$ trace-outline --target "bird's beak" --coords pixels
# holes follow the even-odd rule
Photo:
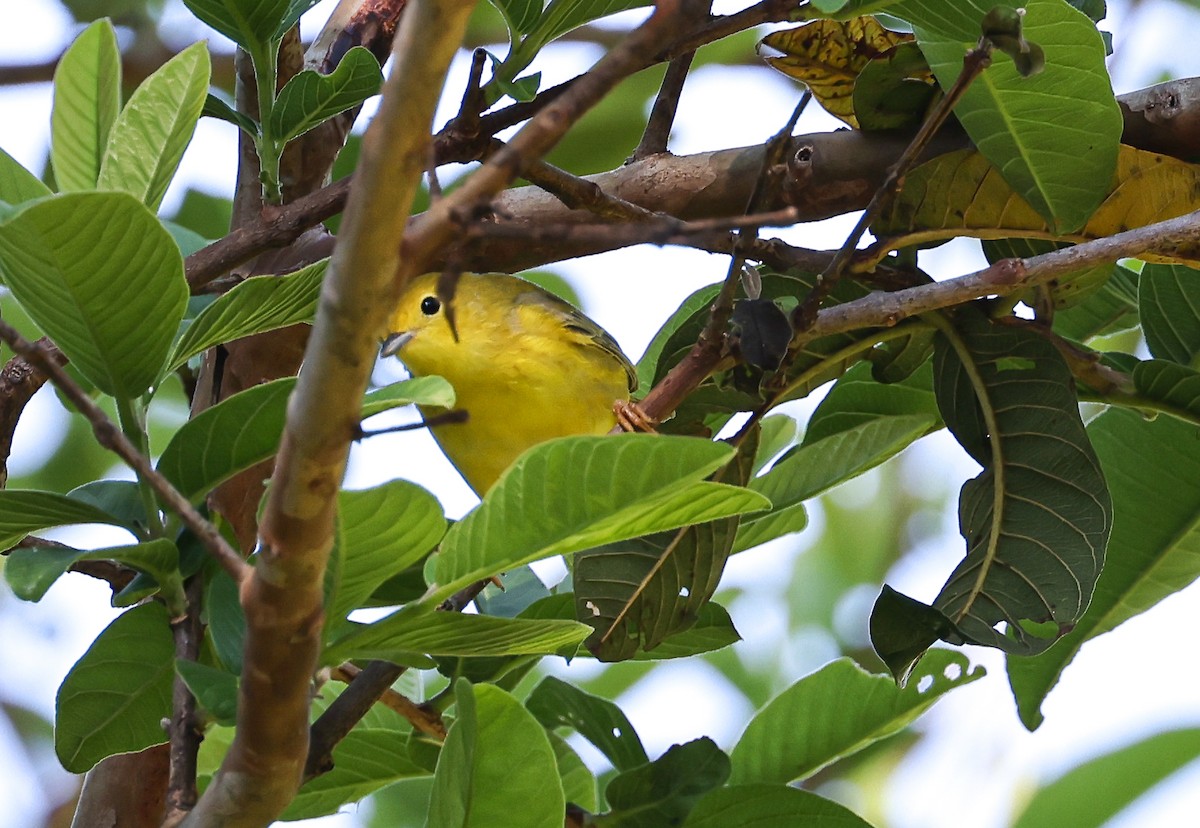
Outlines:
[[[395,356],[406,344],[414,338],[415,331],[404,331],[390,334],[384,339],[381,350],[381,355],[385,357]]]

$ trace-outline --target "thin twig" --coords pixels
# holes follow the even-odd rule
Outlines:
[[[574,175],[543,160],[539,160],[526,166],[522,174],[525,179],[555,196],[570,210],[584,209],[603,217],[617,221],[636,222],[656,218],[658,214],[607,193],[596,183]],[[488,154],[485,159],[504,147],[504,142],[493,138]]]
[[[203,729],[198,723],[196,699],[177,672],[174,677],[172,712],[169,726],[170,744],[170,772],[167,795],[168,823],[181,817],[193,808],[197,799],[196,785],[198,752],[203,736]],[[186,612],[182,618],[172,620],[171,627],[175,644],[175,657],[177,661],[196,661],[204,634],[201,615],[204,578],[194,574],[185,585]]]
[[[439,740],[445,739],[447,731],[446,725],[439,712],[425,705],[418,704],[390,687],[379,696],[378,702],[404,717],[418,730]],[[348,662],[334,669],[332,673],[334,678],[348,684],[358,679],[363,670]]]
[[[154,469],[149,459],[140,453],[83,389],[66,372],[47,348],[28,341],[4,321],[0,319],[0,337],[17,353],[24,357],[39,371],[47,376],[90,422],[98,442],[121,457],[139,476],[148,482],[165,506],[178,515],[220,565],[239,583],[251,570],[239,554],[229,546],[216,527],[206,520],[171,483]]]
[[[953,85],[938,102],[898,160],[892,165],[838,253],[825,270],[819,274],[811,292],[792,314],[793,329],[801,333],[812,325],[822,302],[827,298],[844,273],[864,233],[903,186],[903,179],[949,117],[954,107],[970,85],[991,63],[991,43],[982,38],[978,45],[964,56],[963,66]]]
[[[11,358],[0,373],[0,490],[7,485],[8,474],[7,463],[11,453],[15,431],[24,408],[46,381],[46,375],[35,368],[27,359],[19,355]],[[47,349],[48,356],[62,366],[68,360],[47,337],[38,340],[38,346]]]
[[[627,163],[667,151],[671,132],[682,92],[683,87],[695,55],[695,51],[689,51],[684,54],[672,59],[668,66],[662,84],[654,102],[647,125],[640,142]]]

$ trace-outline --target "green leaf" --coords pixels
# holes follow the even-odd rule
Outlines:
[[[550,731],[547,735],[554,751],[560,779],[563,786],[565,800],[589,812],[599,811],[599,800],[596,777],[565,739]]]
[[[30,533],[55,526],[90,523],[125,526],[123,520],[95,506],[67,496],[49,492],[29,490],[3,489],[0,493],[0,549],[7,549]]]
[[[231,727],[235,725],[238,700],[238,677],[230,672],[193,661],[177,659],[175,663],[176,671],[199,703],[218,725]]]
[[[1114,522],[1106,563],[1087,611],[1070,632],[1046,652],[1034,658],[1008,658],[1008,674],[1023,724],[1032,731],[1042,722],[1041,704],[1084,642],[1110,630],[1192,583],[1200,574],[1200,489],[1190,482],[1200,478],[1200,450],[1194,425],[1162,416],[1150,422],[1130,411],[1110,409],[1090,423],[1088,431],[1105,472],[1114,501]]]
[[[947,328],[938,340],[934,367],[938,400],[945,422],[964,449],[985,468],[979,476],[965,483],[960,494],[959,527],[967,543],[967,553],[932,604],[954,628],[948,635],[940,622],[925,624],[926,646],[941,636],[955,644],[963,640],[1022,654],[1040,653],[1074,625],[1088,605],[1099,572],[1112,523],[1112,503],[1100,465],[1080,418],[1071,374],[1055,347],[1040,335],[1026,329],[993,323],[978,312],[958,314],[955,330]],[[871,627],[895,630],[895,623],[918,618],[900,610],[896,592],[887,592]],[[898,677],[905,673],[905,659],[874,642],[879,653]],[[1007,634],[994,629],[1005,621]],[[910,640],[904,649],[916,648],[920,648]]]
[[[198,19],[245,48],[252,54],[263,49],[268,42],[276,38],[296,0],[263,0],[248,3],[241,0],[184,0],[185,4]]]
[[[1021,77],[1011,60],[999,59],[969,86],[954,111],[975,145],[999,169],[1007,182],[1060,234],[1080,228],[1107,194],[1115,171],[1122,121],[1105,66],[1105,47],[1096,27],[1087,17],[1060,0],[1025,0],[1022,25],[1025,38],[1045,50],[1046,70],[1033,77]],[[929,3],[924,0],[906,0],[888,7],[889,12],[912,22],[917,39],[943,89],[950,89],[962,69],[964,53],[979,41],[981,21],[995,4],[989,0],[962,0],[952,3]],[[1045,117],[1048,106],[1056,115],[1051,121]]]
[[[1160,410],[1194,423],[1200,422],[1200,371],[1166,360],[1138,361],[1132,373],[1135,388],[1142,397],[1155,402]]]
[[[74,564],[81,561],[114,561],[150,575],[164,588],[164,592],[182,596],[182,582],[178,571],[179,553],[172,541],[162,538],[139,544],[104,548],[89,551],[51,547],[35,547],[12,550],[6,561],[4,574],[17,597],[29,601],[39,601],[52,584]]]
[[[73,773],[83,773],[108,756],[136,751],[168,741],[161,722],[171,715],[171,696],[174,672],[174,647],[166,610],[161,604],[147,603],[123,613],[102,632],[68,673],[57,693],[55,723],[55,750],[64,768]]]
[[[331,75],[322,75],[313,70],[306,70],[293,76],[282,89],[271,112],[271,133],[278,141],[287,142],[346,110],[358,105],[379,92],[382,81],[382,74],[378,62],[368,49],[356,46],[347,51]]]
[[[645,535],[579,552],[574,562],[573,579],[577,618],[595,628],[587,643],[592,654],[604,661],[619,661],[633,657],[639,651],[651,652],[664,640],[690,628],[716,589],[739,526],[738,516],[683,527],[675,531]],[[758,442],[757,428],[739,448],[734,460],[713,478],[742,486],[749,478]]]
[[[1197,284],[1200,272],[1183,266],[1147,264],[1142,270],[1138,284],[1138,307],[1143,330],[1150,352],[1156,357],[1196,368],[1200,355],[1200,288]]]
[[[8,287],[37,325],[50,336],[82,374],[105,393],[125,398],[138,397],[157,380],[189,297],[180,252],[166,230],[145,207],[124,193],[71,193],[34,203],[0,226],[0,261]]]
[[[200,313],[175,344],[167,364],[167,371],[173,371],[192,357],[215,345],[299,323],[311,323],[315,314],[321,283],[329,262],[325,259],[290,274],[279,276],[266,275],[249,278],[215,300]]]
[[[409,756],[407,743],[396,731],[376,728],[367,729],[359,727],[351,731],[333,748],[333,769],[306,782],[281,816],[284,821],[307,819],[332,814],[345,804],[357,802],[383,787],[400,780],[428,775],[429,771],[414,762]]]
[[[440,504],[435,496],[418,485],[402,480],[394,481],[366,490],[340,492],[338,496],[337,533],[335,545],[326,573],[326,605],[327,629],[338,627],[351,611],[363,605],[381,584],[424,557],[444,534],[447,526]]]
[[[238,586],[228,574],[221,570],[212,576],[205,594],[204,606],[207,611],[209,621],[207,635],[215,654],[224,668],[231,673],[241,675],[246,629],[246,619],[240,603]]]
[[[489,492],[480,506],[450,529],[437,556],[435,572],[440,593],[450,593],[475,580],[546,557],[570,553],[616,541],[764,508],[769,505],[763,497],[744,489],[706,482],[702,479],[730,460],[729,447],[704,440],[661,435],[627,434],[614,436],[561,438],[538,445],[519,457]]]
[[[235,125],[251,138],[259,138],[259,126],[255,120],[237,111],[228,103],[216,94],[210,92],[206,96],[201,112],[201,117],[212,117]]]
[[[1056,333],[1084,343],[1093,337],[1114,333],[1136,327],[1139,323],[1138,308],[1139,274],[1118,264],[1106,283],[1099,290],[1089,295],[1080,303],[1055,314],[1053,328]]]
[[[797,527],[803,513],[803,502],[884,462],[933,429],[938,420],[927,414],[913,414],[869,420],[813,443],[807,441],[775,464],[770,472],[751,481],[750,488],[766,496],[772,504],[771,512],[746,519],[738,531],[735,550],[744,550],[803,527],[802,523]]]
[[[926,364],[903,381],[884,385],[872,377],[872,365],[862,364],[850,369],[837,381],[815,410],[806,427],[803,444],[809,445],[881,418],[923,416],[940,419],[933,387],[932,364]]]
[[[686,828],[725,828],[732,825],[754,826],[754,828],[791,828],[798,825],[820,826],[820,828],[871,828],[870,824],[842,805],[808,791],[782,785],[749,784],[722,787],[710,792],[697,803],[684,824]]]
[[[542,0],[491,0],[492,4],[499,10],[509,29],[514,44],[520,35],[528,34],[532,29],[542,11]]]
[[[374,623],[362,626],[334,641],[322,657],[327,664],[355,658],[374,658],[406,663],[411,655],[464,656],[483,656],[572,654],[591,630],[585,625],[573,621],[512,619],[470,614],[435,612],[406,612],[402,610]]]
[[[1126,807],[1163,780],[1200,756],[1200,728],[1187,728],[1159,733],[1082,764],[1037,791],[1013,824],[1013,828],[1056,828],[1067,825],[1077,828],[1101,828]]]
[[[650,651],[639,650],[630,657],[634,660],[643,661],[655,661],[687,657],[720,649],[738,642],[741,638],[728,613],[722,606],[710,600],[701,607],[694,623],[686,629],[668,636]],[[524,618],[556,618],[570,620],[576,620],[575,597],[572,592],[561,592],[537,600],[519,614]]]
[[[444,378],[437,376],[429,376],[403,380],[366,393],[361,415],[365,419],[381,412],[412,404],[423,406],[435,406],[451,409],[455,403],[455,394],[453,389]]]
[[[492,685],[473,686],[461,679],[456,685],[458,718],[451,728],[437,765],[427,827],[480,828],[511,824],[518,813],[521,828],[562,828],[565,803],[553,749],[542,726],[508,693]]]
[[[295,378],[288,377],[261,384],[240,392],[205,410],[187,422],[177,431],[163,451],[156,468],[189,500],[197,503],[212,489],[238,472],[272,456],[277,450],[286,416],[287,400],[296,382]]]
[[[606,699],[588,693],[553,676],[546,676],[532,691],[526,701],[527,710],[548,730],[564,727],[574,730],[600,751],[619,772],[642,766],[649,761],[638,735],[629,721],[617,705]]]
[[[129,192],[153,210],[158,209],[199,120],[207,94],[210,72],[210,61],[206,43],[201,42],[192,45],[169,60],[135,90],[113,125],[96,184],[97,188]]]
[[[95,188],[111,130],[120,110],[121,88],[121,59],[114,29],[109,19],[100,19],[88,26],[75,40],[60,59],[54,75],[54,99],[51,123],[51,157],[55,180],[62,191],[90,190]]]
[[[651,763],[624,771],[611,780],[605,790],[605,796],[612,810],[613,819],[630,828],[657,828],[661,826],[681,824],[700,797],[724,783],[730,772],[730,759],[709,737],[703,737],[681,745],[674,745]]]
[[[985,673],[982,667],[971,668],[965,655],[948,650],[936,649],[928,651],[914,672],[915,680],[902,689],[886,676],[868,674],[847,658],[838,659],[792,685],[756,714],[732,751],[731,785],[764,782],[783,784],[809,777],[830,764],[903,729],[948,691],[980,679]]]
[[[0,202],[15,205],[52,194],[51,190],[39,179],[0,147]]]

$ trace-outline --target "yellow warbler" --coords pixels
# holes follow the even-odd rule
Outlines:
[[[452,300],[454,332],[446,316],[445,302],[436,295],[437,274],[425,274],[410,283],[390,321],[391,333],[384,342],[383,355],[397,355],[414,376],[441,375],[454,386],[458,408],[467,412],[465,422],[434,424],[431,429],[441,448],[476,493],[482,496],[502,473],[524,450],[554,437],[608,432],[617,421],[614,404],[626,403],[637,384],[635,369],[611,337],[600,327],[568,303],[532,283],[508,274],[462,274]],[[436,412],[422,410],[427,419]]]

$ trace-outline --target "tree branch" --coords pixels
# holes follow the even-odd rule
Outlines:
[[[260,553],[253,575],[242,586],[241,597],[247,620],[246,665],[240,689],[237,733],[223,764],[189,818],[190,825],[258,826],[278,816],[301,782],[307,753],[310,682],[317,663],[323,617],[323,576],[332,542],[334,507],[349,448],[386,315],[395,298],[396,246],[428,157],[429,129],[448,65],[461,41],[473,3],[462,0],[415,0],[404,13],[393,49],[394,66],[385,84],[381,106],[364,139],[359,175],[349,201],[342,232],[346,243],[338,246],[329,269],[284,433],[260,530]]]
[[[41,373],[45,374],[91,423],[98,443],[117,454],[143,479],[151,486],[163,504],[177,514],[211,554],[236,582],[240,582],[249,569],[240,555],[230,547],[215,527],[205,519],[173,485],[154,469],[149,459],[141,454],[84,390],[66,372],[49,347],[29,342],[4,321],[0,319],[0,338]]]

